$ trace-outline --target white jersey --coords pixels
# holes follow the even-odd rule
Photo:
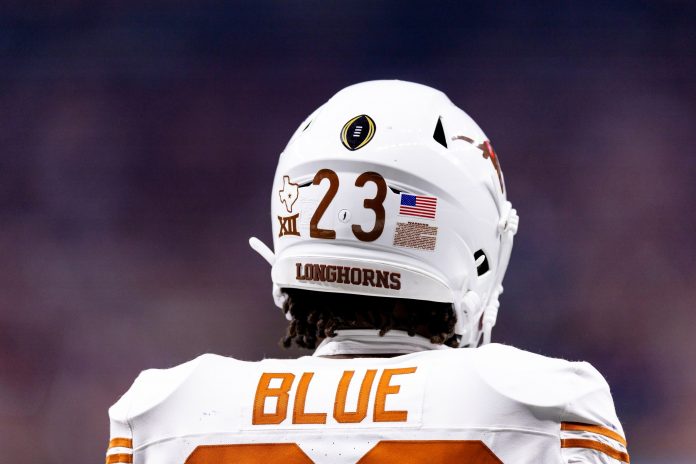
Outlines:
[[[165,464],[243,464],[269,463],[312,464],[429,464],[459,462],[470,464],[514,463],[629,463],[624,436],[605,380],[591,365],[544,357],[503,345],[491,344],[475,349],[449,349],[420,351],[428,341],[392,331],[382,340],[389,353],[398,353],[400,348],[413,353],[392,357],[371,357],[340,359],[312,356],[291,360],[269,359],[253,363],[209,354],[170,369],[143,371],[128,392],[110,409],[111,435],[106,463]],[[320,347],[317,354],[340,354],[362,349],[360,337],[341,335]]]

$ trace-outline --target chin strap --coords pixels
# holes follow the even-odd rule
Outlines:
[[[501,218],[498,225],[498,230],[501,235],[501,244],[497,269],[496,278],[492,287],[488,300],[488,304],[484,310],[482,323],[483,325],[483,337],[482,344],[486,344],[490,343],[492,330],[496,323],[499,307],[499,296],[503,293],[502,281],[508,266],[513,244],[514,236],[518,229],[519,221],[519,217],[509,201],[505,201],[501,213]]]
[[[256,237],[249,238],[249,246],[258,253],[259,253],[272,267],[275,261],[275,254],[269,247]],[[282,291],[278,285],[273,284],[272,294],[276,306],[283,309],[285,301],[287,300],[287,295]],[[285,315],[287,320],[292,320],[291,314],[287,313]]]
[[[490,343],[491,339],[492,330],[495,325],[497,318],[499,306],[499,302],[496,295],[496,300],[490,302],[490,303],[486,308],[484,312],[482,324],[483,324],[483,332],[482,345]],[[501,291],[502,293],[502,287],[500,287]]]
[[[265,244],[259,239],[255,237],[249,237],[249,244],[252,249],[258,253],[259,253],[272,267],[275,261],[275,255],[273,251]]]

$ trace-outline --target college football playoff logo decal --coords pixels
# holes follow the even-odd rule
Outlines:
[[[341,133],[341,143],[349,150],[354,151],[363,147],[369,143],[373,137],[376,129],[375,121],[367,115],[363,114],[350,119],[343,127]]]

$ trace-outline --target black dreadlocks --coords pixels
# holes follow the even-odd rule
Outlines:
[[[456,316],[450,303],[332,293],[293,289],[283,289],[288,296],[282,310],[292,315],[292,321],[281,341],[282,345],[287,348],[294,344],[302,348],[315,349],[322,340],[336,335],[336,330],[345,329],[378,329],[381,336],[391,329],[406,331],[410,336],[419,335],[429,338],[432,343],[443,344],[454,347],[458,346],[458,341],[454,334]]]

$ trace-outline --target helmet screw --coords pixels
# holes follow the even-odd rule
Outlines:
[[[338,217],[339,221],[343,223],[347,223],[350,220],[351,216],[350,212],[346,209],[341,209],[338,213]]]

